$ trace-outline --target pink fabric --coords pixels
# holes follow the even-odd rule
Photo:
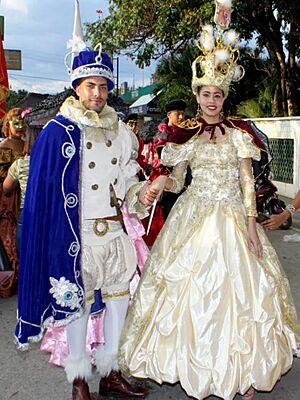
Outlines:
[[[136,249],[138,261],[138,266],[141,273],[149,254],[149,250],[147,246],[142,237],[143,237],[145,233],[145,229],[143,225],[139,219],[135,215],[129,214],[127,208],[126,204],[123,204],[122,209],[123,218],[127,233],[130,239],[134,241],[134,244]]]
[[[64,363],[66,358],[69,354],[67,339],[66,327],[56,327],[52,324],[48,325],[48,326],[41,345],[41,351],[50,353],[49,363],[60,367],[64,367]],[[134,241],[134,243],[137,253],[139,271],[142,272],[144,265],[149,254],[149,250],[142,237],[145,233],[145,229],[139,219],[128,213],[127,208],[124,203],[122,210],[124,222],[129,238]],[[90,316],[88,322],[86,345],[86,349],[92,358],[92,363],[94,363],[95,352],[98,346],[104,343],[103,324],[105,311],[99,315],[94,317]],[[131,296],[134,295],[140,279],[138,271],[134,276],[130,283],[130,288]]]
[[[57,366],[64,367],[64,363],[66,358],[69,354],[67,339],[66,326],[58,327],[51,324],[47,328],[46,335],[45,333],[41,346],[41,351],[46,352],[51,354],[50,356],[49,363]],[[86,343],[86,351],[90,354],[92,358],[92,363],[94,360],[95,352],[98,346],[104,343],[103,328],[103,322],[104,316],[102,312],[100,315],[94,317],[90,316],[88,322],[87,334]]]

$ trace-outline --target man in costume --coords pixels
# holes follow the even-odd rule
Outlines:
[[[21,256],[18,314],[18,322],[15,335],[18,346],[22,349],[28,348],[29,342],[40,340],[47,324],[54,321],[59,325],[67,325],[67,335],[69,354],[64,365],[68,381],[73,384],[72,400],[91,400],[87,381],[92,375],[91,361],[85,350],[87,322],[91,309],[94,313],[101,305],[95,303],[95,295],[101,289],[102,298],[106,305],[104,328],[105,344],[96,354],[96,366],[101,378],[99,386],[100,395],[113,394],[138,398],[144,398],[146,394],[143,389],[131,385],[120,375],[117,358],[119,339],[127,311],[129,296],[129,282],[136,270],[137,260],[134,246],[123,229],[121,207],[127,193],[127,205],[131,210],[137,208],[141,217],[148,214],[143,203],[149,205],[153,201],[144,182],[139,183],[136,174],[140,168],[133,158],[137,156],[137,148],[133,148],[132,132],[119,120],[116,111],[106,104],[108,94],[114,87],[112,62],[107,54],[95,49],[92,51],[82,50],[74,57],[69,71],[72,85],[79,99],[72,96],[65,100],[57,116],[46,125],[33,146],[30,165],[30,170],[23,215],[24,226]]]
[[[173,100],[168,103],[165,108],[167,115],[167,122],[168,123],[164,124],[165,120],[160,124],[158,128],[160,133],[158,138],[155,144],[158,154],[160,155],[163,145],[167,142],[172,140],[172,128],[179,125],[184,121],[185,117],[186,103],[181,99],[179,100]],[[179,195],[169,192],[163,194],[162,205],[164,218],[165,220],[168,216]],[[188,173],[186,185],[188,185],[191,181],[191,174],[189,169]]]
[[[288,204],[285,209],[282,213],[276,215],[272,215],[270,219],[267,220],[262,223],[265,229],[270,230],[276,229],[280,227],[286,220],[294,215],[296,211],[298,211],[300,207],[300,190],[296,195],[291,204]]]
[[[186,103],[180,99],[174,99],[166,105],[165,109],[167,116],[161,122],[158,127],[158,137],[148,146],[149,150],[147,158],[151,160],[150,175],[149,177],[150,181],[155,180],[160,174],[169,175],[171,171],[170,169],[163,166],[160,159],[161,151],[166,142],[173,141],[173,128],[177,126],[183,122],[185,118]],[[179,195],[171,192],[164,192],[162,197],[156,207],[151,225],[149,228],[148,228],[151,218],[147,218],[143,220],[143,224],[148,231],[148,235],[143,238],[149,247],[153,245],[169,214]],[[189,169],[186,181],[187,186],[191,181],[191,175]]]
[[[167,115],[167,125],[170,126],[177,125],[181,123],[185,118],[186,103],[182,100],[180,99],[178,100],[176,99],[171,101],[167,104],[165,108]]]

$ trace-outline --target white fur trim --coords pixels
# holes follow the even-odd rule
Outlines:
[[[91,360],[89,356],[87,356],[80,358],[76,358],[69,356],[68,356],[65,361],[65,368],[64,368],[66,373],[68,382],[71,383],[77,378],[81,378],[87,380],[89,380],[92,376],[92,367]]]
[[[104,347],[100,347],[97,351],[95,356],[96,362],[97,371],[98,371],[101,377],[105,377],[109,375],[109,373],[113,370],[118,371],[119,369],[117,354],[115,353],[108,353],[105,349]]]

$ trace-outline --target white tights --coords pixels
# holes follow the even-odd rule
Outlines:
[[[67,325],[67,340],[69,349],[69,353],[70,357],[74,359],[78,359],[82,358],[86,356],[86,343],[87,325],[91,306],[87,306],[82,316],[74,321]]]
[[[129,301],[129,297],[122,297],[122,299],[110,299],[106,300],[106,307],[104,324],[105,350],[106,352],[115,354],[118,352],[119,342],[124,323],[126,317]]]
[[[118,299],[119,300],[109,299],[105,302],[106,307],[104,325],[105,351],[112,353],[117,353],[118,351],[119,341],[126,316],[129,301],[129,297]],[[86,339],[88,318],[90,313],[90,306],[87,306],[85,311],[81,317],[67,325],[67,338],[69,349],[69,353],[72,358],[78,359],[85,356],[86,352]]]

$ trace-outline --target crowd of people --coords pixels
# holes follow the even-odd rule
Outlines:
[[[114,89],[113,66],[110,57],[99,48],[76,52],[68,69],[74,94],[64,101],[56,117],[45,126],[31,148],[22,109],[14,108],[7,113],[3,125],[4,138],[0,144],[1,187],[0,196],[0,238],[9,264],[0,273],[0,297],[12,296],[18,287],[18,319],[14,337],[19,349],[26,350],[44,337],[43,349],[55,353],[55,364],[62,366],[72,387],[72,400],[92,400],[88,383],[96,370],[99,377],[99,394],[122,396],[126,398],[146,398],[147,390],[126,377],[150,379],[160,383],[179,383],[189,396],[202,400],[211,395],[230,400],[239,392],[245,400],[251,400],[257,391],[271,391],[276,383],[291,367],[300,345],[300,328],[288,280],[265,231],[277,228],[300,208],[300,191],[283,213],[258,224],[252,162],[269,151],[250,123],[223,115],[223,107],[233,82],[243,78],[243,70],[236,57],[218,58],[220,49],[236,54],[237,41],[227,46],[222,40],[222,32],[218,26],[218,43],[214,44],[213,27],[204,27],[202,34],[202,54],[192,64],[192,89],[198,105],[197,116],[185,119],[186,103],[180,99],[171,100],[165,107],[166,117],[159,126],[156,138],[147,144],[139,137],[139,115],[130,113],[123,122],[115,110],[107,105],[108,94]],[[50,347],[63,336],[64,345]]]

